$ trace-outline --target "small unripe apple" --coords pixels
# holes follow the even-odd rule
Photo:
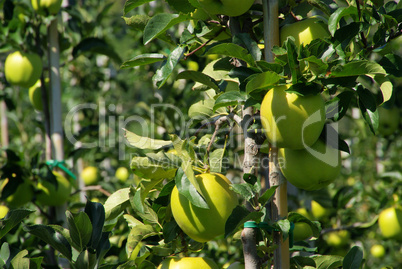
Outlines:
[[[41,111],[43,110],[42,98],[41,89],[41,80],[39,79],[33,86],[29,88],[29,98],[31,103],[36,110]],[[45,80],[45,85],[48,95],[48,99],[49,97],[49,80],[47,77]]]
[[[8,82],[13,85],[28,88],[34,85],[40,77],[42,73],[43,68],[41,59],[38,54],[32,53],[28,53],[17,51],[16,52],[9,54],[6,59],[4,68],[5,76]]]
[[[371,255],[377,258],[381,258],[384,257],[386,252],[384,246],[377,244],[375,245],[373,245],[370,249],[370,251]]]
[[[85,168],[84,168],[81,173],[81,178],[87,186],[96,184],[98,180],[98,168],[93,166],[89,166]]]
[[[288,24],[282,27],[280,31],[280,41],[282,45],[286,39],[290,36],[294,37],[296,46],[298,46],[301,44],[308,45],[313,40],[319,38],[324,38],[330,36],[328,29],[328,27],[321,19],[317,18],[309,18],[296,22],[292,24]]]
[[[391,207],[382,211],[379,215],[378,222],[380,230],[382,234],[385,238],[393,238],[402,241],[402,210],[398,208],[392,207]]]
[[[31,184],[29,180],[25,179],[24,178],[24,182],[19,184],[14,193],[12,194],[6,198],[6,202],[7,206],[14,208],[22,207],[24,205],[32,200],[33,196],[32,184]],[[1,190],[2,191],[6,184],[7,184],[9,180],[7,177],[2,183],[0,188]]]
[[[9,209],[8,207],[4,205],[0,205],[0,219],[4,218],[7,214],[9,210]]]
[[[350,239],[350,233],[346,230],[343,230],[339,231],[334,231],[329,233],[326,237],[326,241],[329,246],[338,248],[344,246],[348,244]]]
[[[31,3],[33,8],[37,13],[42,15],[46,15],[51,14],[49,15],[54,15],[58,13],[60,9],[62,4],[62,0],[31,0]]]
[[[67,202],[70,197],[71,191],[71,185],[68,179],[63,176],[57,172],[53,171],[54,176],[56,177],[57,183],[57,187],[52,183],[48,181],[45,181],[38,183],[37,187],[40,192],[37,196],[37,201],[43,205],[50,206],[58,206],[62,205]]]
[[[128,178],[130,174],[129,173],[128,169],[125,167],[120,167],[116,170],[115,174],[116,178],[120,180],[121,182],[125,182]]]
[[[172,257],[172,258],[165,259],[158,267],[157,269],[217,269],[219,268],[215,262],[212,259],[204,257],[186,257],[180,258],[176,257]]]
[[[311,207],[312,215],[315,220],[321,220],[329,216],[330,212],[330,210],[329,209],[324,207],[316,201],[312,200],[311,203]]]

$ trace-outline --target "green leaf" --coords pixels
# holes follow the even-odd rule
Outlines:
[[[164,242],[167,243],[171,242],[176,238],[178,233],[179,233],[180,229],[176,222],[173,220],[163,225],[163,232]]]
[[[130,166],[134,173],[135,174],[142,178],[154,180],[168,179],[173,178],[176,172],[177,168],[170,162],[163,163],[159,163],[156,161],[148,157],[134,157],[131,162]]]
[[[28,258],[26,258],[24,257],[28,255],[28,251],[27,250],[23,250],[19,252],[13,257],[13,258],[10,263],[11,263],[12,268],[25,269],[30,269],[30,262]]]
[[[215,100],[215,103],[213,108],[215,112],[218,108],[239,105],[244,104],[247,98],[246,93],[238,91],[230,91],[222,94]]]
[[[172,144],[172,142],[170,141],[161,140],[144,137],[138,135],[125,129],[124,128],[125,133],[124,135],[130,145],[137,148],[142,149],[148,149],[155,150]]]
[[[215,172],[218,173],[222,172],[222,165],[223,159],[225,152],[225,148],[218,148],[211,152],[209,156],[209,163],[211,172]]]
[[[240,45],[244,45],[244,47],[248,50],[250,55],[253,57],[254,61],[260,61],[262,56],[261,49],[259,48],[257,43],[251,38],[250,34],[246,33],[238,33],[240,34],[236,34],[233,38],[233,43]]]
[[[144,30],[146,25],[150,19],[151,17],[147,16],[149,15],[142,14],[138,14],[127,18],[128,17],[123,17],[123,18],[128,26],[135,30],[143,31]]]
[[[318,255],[316,256],[311,256],[315,262],[317,267],[315,268],[320,269],[335,269],[341,267],[343,258],[344,257],[332,255]]]
[[[54,229],[52,227],[44,225],[30,225],[30,226],[23,227],[25,231],[30,233],[36,236],[51,246],[56,250],[58,251],[68,259],[71,260],[72,256],[72,251],[71,246],[65,237]]]
[[[327,102],[326,103],[325,108],[326,106],[326,118],[331,119],[335,121],[339,121],[346,113],[354,96],[354,92],[352,91],[344,91],[336,96],[332,99]]]
[[[379,62],[380,65],[391,75],[392,75],[396,77],[401,77],[402,75],[402,59],[399,55],[395,54],[391,53],[393,54],[386,54]]]
[[[115,218],[121,214],[129,204],[129,198],[130,188],[124,188],[118,190],[108,197],[104,204],[105,212],[105,220],[110,220]]]
[[[75,264],[76,268],[85,269],[91,269],[95,268],[96,262],[96,255],[95,253],[91,253],[87,250],[83,250],[78,256],[74,264]]]
[[[0,252],[0,259],[4,262],[3,265],[9,260],[10,256],[10,251],[9,244],[6,242],[4,242],[1,247]]]
[[[207,86],[209,88],[211,88],[218,91],[219,89],[218,83],[211,77],[201,72],[195,71],[183,71],[177,75],[176,79],[185,79],[192,80],[192,81],[200,83]]]
[[[328,21],[328,29],[333,37],[337,29],[337,27],[341,19],[346,16],[351,15],[356,16],[357,18],[358,13],[357,8],[353,6],[348,6],[350,7],[341,7],[335,10],[335,11],[330,17]]]
[[[384,69],[381,65],[375,62],[363,60],[358,60],[360,61],[355,61],[347,63],[343,65],[337,65],[331,69],[331,77],[349,77],[363,75],[386,75],[386,71]]]
[[[273,186],[268,189],[259,197],[258,202],[263,206],[267,205],[266,204],[271,198],[274,194],[276,190],[279,186],[279,185],[277,186]]]
[[[290,230],[290,223],[288,219],[280,219],[282,220],[278,220],[275,224],[275,226],[279,228],[282,233],[283,239],[286,240],[288,238]]]
[[[152,0],[127,0],[124,7],[124,15],[126,14],[133,9],[142,5],[146,3],[152,2]]]
[[[80,55],[86,53],[95,53],[105,55],[114,60],[115,62],[120,64],[122,61],[120,57],[112,47],[107,44],[105,40],[99,38],[95,38],[91,37],[92,38],[87,38],[80,41],[80,43],[73,48],[72,54],[74,58],[76,58]]]
[[[324,60],[320,59],[313,55],[303,59],[309,63],[309,65],[308,66],[310,71],[316,76],[321,75],[325,75],[327,71],[328,67],[328,64],[322,61]]]
[[[138,225],[132,228],[131,229],[127,239],[126,247],[128,256],[130,258],[131,254],[137,245],[144,239],[150,236],[157,235],[158,233],[154,231],[153,227],[150,225],[146,225],[142,224],[144,225]]]
[[[188,115],[191,119],[198,120],[204,120],[209,118],[214,114],[213,111],[213,107],[215,103],[215,99],[206,99],[195,103],[191,105],[188,111]]]
[[[227,56],[242,60],[249,64],[251,66],[256,66],[256,64],[253,58],[248,51],[244,48],[238,45],[231,43],[223,43],[215,46],[211,48],[205,53],[206,55],[211,54],[218,54]]]
[[[171,75],[174,69],[178,62],[183,56],[186,49],[185,47],[178,46],[170,53],[166,61],[165,61],[160,69],[158,69],[152,79],[157,85],[159,88],[163,86]]]
[[[376,75],[374,78],[375,81],[380,85],[380,89],[382,94],[382,103],[384,103],[391,99],[391,98],[393,91],[393,85],[389,78],[381,75]]]
[[[378,112],[376,109],[376,101],[374,96],[369,90],[362,87],[358,87],[357,91],[358,97],[358,101],[359,107],[363,116],[363,117],[371,130],[375,135],[379,125],[379,119]]]
[[[309,257],[299,256],[298,256],[291,257],[291,264],[298,266],[293,268],[310,268],[306,266],[310,266],[312,268],[316,268],[316,264],[314,260],[313,259]],[[293,248],[290,250],[295,251],[303,251],[303,249],[297,250],[293,250]],[[300,247],[298,246],[294,246],[294,248]]]
[[[184,196],[195,206],[202,208],[209,209],[209,206],[202,195],[200,194],[184,172],[182,168],[179,168],[176,174],[175,180],[176,184],[176,186],[180,194]]]
[[[240,195],[246,200],[249,200],[255,196],[254,190],[253,189],[253,185],[246,183],[240,183],[238,184],[232,184],[231,186],[232,190],[239,194]]]
[[[272,71],[268,71],[256,75],[247,83],[246,88],[247,95],[254,91],[257,90],[267,88],[276,84],[281,78],[281,76],[276,73]]]
[[[88,200],[85,207],[85,211],[84,211],[88,216],[92,224],[92,231],[91,238],[87,245],[88,246],[94,248],[92,249],[96,249],[101,241],[103,228],[105,220],[105,210],[102,204],[98,203],[92,202]]]
[[[320,0],[307,0],[307,3],[312,6],[320,10],[328,16],[332,15],[330,9],[326,3]]]
[[[143,37],[143,41],[144,45],[146,45],[151,41],[163,33],[171,27],[177,24],[187,20],[189,19],[189,16],[182,14],[181,15],[175,14],[163,13],[159,13],[150,19],[145,27]]]
[[[166,0],[170,6],[174,8],[176,10],[183,13],[189,13],[194,11],[195,9],[196,8],[192,5],[190,3],[188,0]]]
[[[291,93],[295,93],[301,96],[306,96],[315,95],[319,94],[322,90],[322,86],[320,84],[312,82],[308,82],[304,83],[298,83],[294,84],[284,91]]]
[[[66,214],[68,227],[70,235],[70,237],[73,243],[79,247],[79,248],[76,250],[81,251],[85,248],[89,241],[91,237],[92,233],[92,225],[88,215],[83,212],[79,212],[79,213],[74,215],[69,211],[67,211]]]
[[[295,212],[289,212],[288,219],[290,222],[297,223],[303,222],[309,225],[313,233],[313,236],[317,238],[320,236],[321,229],[321,225],[320,222],[316,221],[312,221],[300,214]]]
[[[7,233],[17,225],[21,223],[23,219],[34,212],[36,212],[34,210],[24,209],[15,209],[9,211],[5,218],[2,219],[1,224],[2,222],[0,233],[0,239],[4,237]]]
[[[363,252],[361,248],[357,246],[354,246],[353,248],[349,250],[349,251],[346,255],[343,260],[342,267],[344,269],[360,269],[363,262]]]
[[[225,238],[234,233],[241,227],[242,227],[244,223],[250,220],[252,220],[256,221],[261,219],[261,218],[264,214],[261,212],[256,211],[252,212],[249,212],[245,207],[241,206],[236,206],[238,207],[234,208],[231,214],[228,218],[225,224]]]
[[[149,65],[166,59],[166,58],[163,54],[153,53],[151,54],[144,54],[136,56],[129,60],[124,62],[123,63],[120,67],[122,69],[130,68],[138,66],[147,65]]]

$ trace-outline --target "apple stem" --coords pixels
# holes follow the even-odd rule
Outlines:
[[[280,172],[278,164],[278,149],[270,144],[269,161],[269,186],[279,186],[276,191],[271,204],[271,218],[274,222],[281,218],[286,218],[288,214],[287,203],[287,184],[286,180]],[[274,56],[270,49],[279,44],[278,0],[262,0],[263,7],[264,39],[265,48],[264,49],[264,57],[267,62],[274,62]],[[289,240],[288,239],[284,241],[281,233],[275,232],[273,235],[274,244],[279,246],[274,251],[274,269],[285,268],[290,268]]]

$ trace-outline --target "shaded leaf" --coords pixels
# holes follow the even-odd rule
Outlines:
[[[183,56],[186,49],[185,47],[178,46],[170,53],[167,59],[163,64],[161,68],[157,70],[155,74],[152,79],[157,85],[159,88],[163,86],[171,75],[174,69],[178,62]]]
[[[126,14],[133,9],[142,5],[149,2],[152,2],[152,0],[127,0],[124,6],[124,14]]]
[[[105,220],[109,220],[115,218],[121,214],[129,204],[129,198],[130,188],[124,188],[118,190],[108,197],[104,204],[105,212]]]
[[[203,73],[196,71],[183,71],[177,75],[176,79],[185,79],[192,80],[192,81],[200,83],[207,86],[209,88],[210,88],[214,89],[218,91],[219,89],[218,83],[211,77]]]
[[[130,68],[138,66],[147,65],[149,65],[166,59],[166,56],[162,55],[164,54],[153,53],[151,54],[142,54],[134,57],[127,61],[123,62],[123,64],[119,67],[122,69]]]
[[[163,33],[168,29],[173,26],[184,21],[188,20],[190,18],[186,15],[182,14],[181,15],[175,14],[163,13],[159,13],[150,19],[145,27],[143,37],[143,41],[144,45],[146,45],[155,38],[162,34]]]
[[[142,149],[148,149],[155,150],[172,144],[172,142],[170,141],[161,140],[144,137],[138,135],[125,129],[124,128],[125,134],[124,133],[126,140],[127,138],[128,143],[134,147]]]
[[[276,84],[281,78],[281,76],[276,73],[272,71],[268,71],[256,75],[247,83],[246,87],[246,91],[248,94],[256,90],[268,88],[269,87]]]
[[[89,241],[91,237],[92,233],[92,225],[90,220],[88,216],[83,212],[79,212],[78,214],[74,215],[69,211],[67,211],[66,214],[68,227],[70,235],[72,242],[80,248],[76,250],[81,251],[85,248]]]
[[[218,54],[227,56],[242,60],[249,64],[250,66],[254,66],[256,65],[254,59],[246,49],[238,45],[231,43],[223,43],[215,46],[211,48],[205,53],[206,55],[211,54]]]
[[[341,7],[335,10],[335,11],[330,17],[328,21],[328,29],[333,37],[337,29],[337,27],[340,21],[343,17],[351,15],[355,16],[359,15],[358,14],[357,8],[353,6],[348,6],[350,7]]]
[[[276,190],[279,186],[279,185],[277,186],[273,186],[268,189],[259,197],[258,201],[263,207],[269,201],[274,194]]]
[[[2,219],[1,224],[2,222],[0,233],[0,239],[4,237],[7,233],[17,225],[21,223],[23,219],[32,213],[36,211],[32,210],[26,209],[13,209],[15,210],[10,210],[6,216]]]
[[[189,180],[186,174],[183,170],[182,168],[179,168],[176,174],[175,180],[176,184],[176,186],[180,194],[184,196],[194,205],[201,208],[209,209],[209,206],[201,194],[197,191],[195,187]]]
[[[253,211],[255,212],[250,212],[245,208],[242,206],[236,206],[233,210],[231,214],[228,218],[225,224],[225,238],[237,231],[244,223],[250,220],[252,220],[256,221],[261,219],[261,218],[264,214],[261,212]]]
[[[347,77],[363,75],[375,75],[379,74],[382,75],[386,75],[386,72],[383,67],[379,64],[375,62],[363,60],[358,60],[360,61],[355,61],[347,63],[343,65],[338,65],[332,68],[331,71],[331,77]]]
[[[213,108],[215,112],[218,108],[229,106],[232,106],[244,104],[247,98],[246,93],[238,91],[230,91],[222,94],[215,100],[215,103]]]
[[[95,249],[98,247],[100,240],[101,242],[103,228],[105,220],[105,210],[102,204],[98,203],[92,202],[88,200],[85,207],[85,211],[84,211],[88,216],[92,224],[92,231],[91,238],[87,245]]]
[[[357,246],[353,246],[346,255],[343,260],[342,267],[344,269],[360,269],[363,262],[363,252],[361,248]]]
[[[80,41],[80,43],[73,48],[72,54],[74,58],[77,58],[79,55],[90,52],[91,53],[96,53],[100,54],[105,55],[114,60],[115,62],[120,63],[122,61],[119,56],[112,47],[107,44],[105,40],[99,38],[95,38],[91,37],[92,38],[87,38]]]

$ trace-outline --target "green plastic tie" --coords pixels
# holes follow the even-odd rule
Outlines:
[[[271,233],[273,232],[271,231],[281,231],[275,228],[271,225],[265,222],[260,222],[258,223],[254,221],[248,221],[244,223],[244,228],[256,228],[263,229],[268,232]],[[293,222],[290,222],[289,239],[289,247],[292,248],[293,246],[293,239],[294,235],[293,234],[294,228],[295,226]]]
[[[65,162],[64,160],[60,161],[54,160],[50,160],[46,161],[46,163],[51,169],[55,169],[53,168],[57,167],[61,169],[66,173],[72,178],[75,180],[76,180],[76,176],[65,166]]]

